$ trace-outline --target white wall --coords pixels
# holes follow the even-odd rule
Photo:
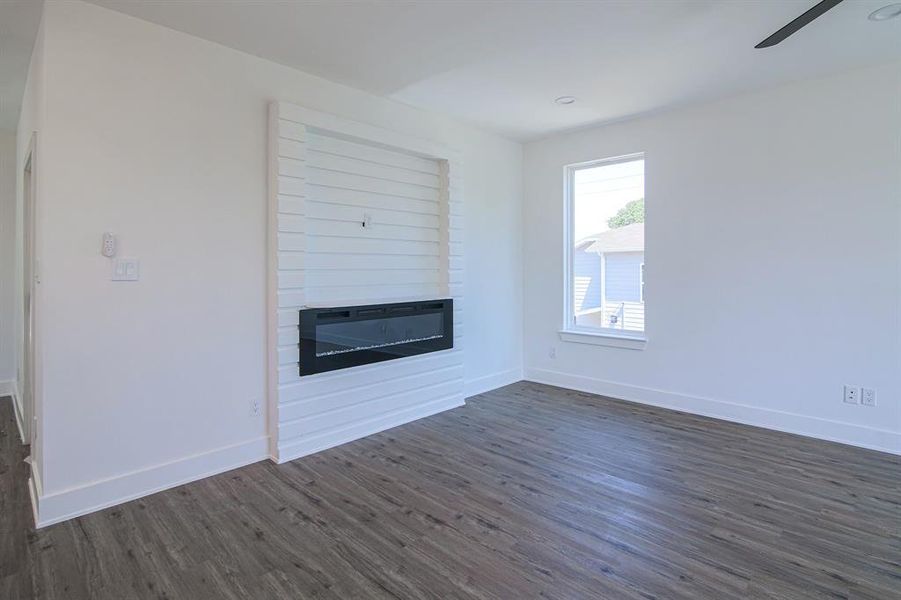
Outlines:
[[[901,451],[901,244],[901,64],[893,63],[632,121],[585,130],[528,144],[525,151],[524,265],[525,374],[532,379],[888,450]],[[646,152],[647,349],[643,351],[561,342],[557,334],[563,314],[563,165],[636,152]],[[846,383],[878,388],[877,408],[843,404],[842,385]],[[556,359],[550,358],[549,348],[557,346]]]
[[[11,394],[15,378],[15,328],[14,324],[15,314],[15,218],[16,150],[15,134],[0,131],[0,396]]]
[[[313,77],[273,63],[85,3],[48,3],[45,14],[46,120],[41,147],[43,292],[44,434],[42,523],[261,457],[265,452],[265,418],[249,416],[249,402],[265,395],[267,102],[283,100],[445,144],[461,151],[466,180],[467,274],[474,293],[467,298],[465,319],[472,329],[464,372],[471,388],[518,379],[521,367],[520,208],[522,147],[443,118]],[[98,254],[101,232],[112,231],[119,235],[120,254],[141,259],[141,280],[136,283],[111,283],[108,260]]]

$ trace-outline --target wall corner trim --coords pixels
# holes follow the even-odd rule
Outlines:
[[[595,378],[574,375],[547,369],[531,368],[525,370],[525,380],[662,408],[680,411],[702,416],[850,445],[897,455],[901,455],[901,433],[751,406],[614,382]]]

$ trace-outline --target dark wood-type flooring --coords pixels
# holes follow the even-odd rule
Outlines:
[[[163,599],[361,598],[638,599],[822,598],[901,599],[901,461],[900,457],[528,383],[520,383],[470,399],[466,406],[280,466],[263,462],[37,531],[33,530],[23,457],[8,400],[0,405],[0,598]]]

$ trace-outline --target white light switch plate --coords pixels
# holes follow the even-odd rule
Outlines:
[[[135,281],[139,280],[139,260],[134,258],[118,258],[113,261],[113,271],[111,279],[114,281]]]

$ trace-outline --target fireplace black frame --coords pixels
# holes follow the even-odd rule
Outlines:
[[[439,351],[453,348],[453,300],[449,298],[431,300],[317,308],[307,308],[299,310],[299,375],[304,376]],[[439,337],[375,347],[317,356],[317,325],[343,322],[366,321],[429,314],[442,314],[443,327]]]

